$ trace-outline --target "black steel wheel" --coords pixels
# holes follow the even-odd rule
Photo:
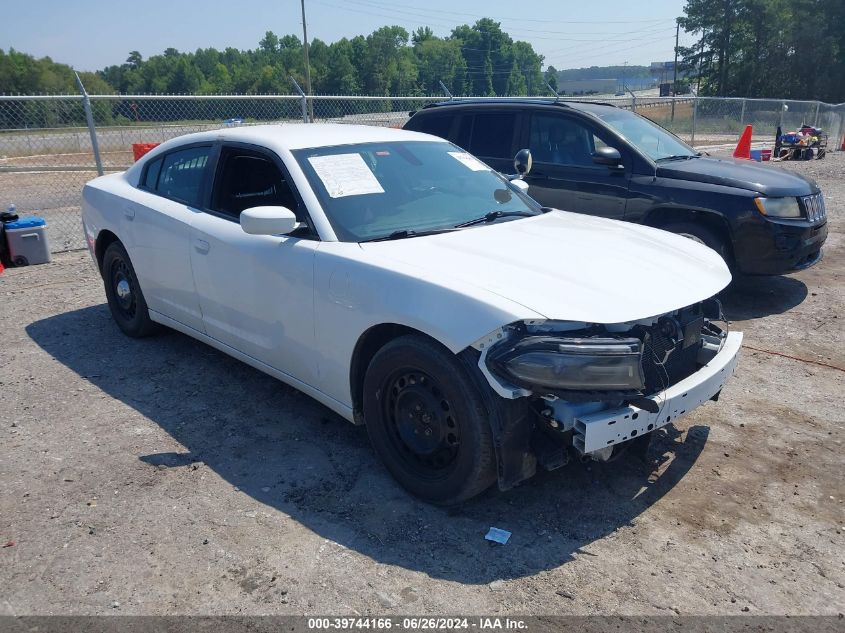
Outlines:
[[[467,371],[453,354],[435,342],[421,336],[407,335],[390,342],[377,353],[370,364],[364,380],[364,415],[371,443],[389,471],[410,492],[430,502],[446,505],[462,502],[486,489],[496,478],[493,442],[485,406]]]
[[[113,318],[122,331],[130,337],[141,337],[149,335],[156,329],[156,325],[150,318],[146,303],[130,259],[124,247],[118,242],[114,242],[108,246],[104,255],[101,271],[110,310]]]

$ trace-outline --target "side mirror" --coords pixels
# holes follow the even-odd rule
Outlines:
[[[517,174],[520,179],[529,173],[532,167],[532,156],[529,149],[521,149],[516,153],[514,160],[514,164]]]
[[[621,155],[617,149],[610,147],[602,147],[596,149],[594,153],[592,154],[593,162],[598,165],[605,165],[609,167],[620,168],[622,162]]]
[[[246,233],[254,235],[286,235],[296,229],[298,224],[294,213],[286,207],[278,206],[259,206],[246,209],[240,213],[240,223],[242,230]]]

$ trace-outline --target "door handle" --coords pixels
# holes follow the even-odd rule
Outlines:
[[[209,252],[210,246],[208,242],[204,240],[200,239],[195,239],[194,244],[195,249],[200,253],[205,254]]]
[[[135,214],[135,210],[134,206],[127,204],[128,205],[124,205],[124,214],[126,218],[130,220],[134,220]]]

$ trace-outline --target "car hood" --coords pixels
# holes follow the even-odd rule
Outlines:
[[[756,192],[766,196],[803,196],[818,192],[819,188],[814,181],[793,172],[774,167],[764,167],[752,161],[717,158],[704,156],[685,160],[675,160],[657,163],[657,176],[733,187]]]
[[[469,284],[512,301],[550,319],[598,323],[622,323],[656,316],[713,296],[730,282],[731,275],[723,260],[712,250],[689,239],[648,227],[554,210],[540,216],[496,223],[453,232],[392,241],[364,243],[360,247],[382,265],[389,267],[409,266],[424,271],[429,278],[433,276],[443,285]]]

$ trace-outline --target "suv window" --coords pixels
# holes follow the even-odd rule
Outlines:
[[[596,148],[605,145],[586,125],[572,118],[556,115],[535,114],[531,118],[529,146],[535,161],[567,166],[594,167],[592,155]]]
[[[199,206],[201,186],[211,150],[211,146],[201,146],[172,152],[164,156],[160,169],[155,190],[164,196],[178,200],[192,206]],[[155,163],[148,168],[145,183],[147,185]]]
[[[211,209],[238,219],[241,212],[248,208],[260,206],[284,206],[295,213],[299,221],[302,221],[297,200],[281,171],[271,159],[258,153],[232,148],[223,148],[219,168],[212,197]]]
[[[516,118],[516,114],[511,112],[497,112],[495,113],[480,113],[472,117],[463,117],[462,124],[466,126],[472,123],[472,131],[468,149],[473,154],[477,156],[504,159],[512,159],[512,143]]]
[[[418,125],[413,128],[416,131],[434,135],[448,140],[453,118],[451,115],[430,115],[421,117]]]

